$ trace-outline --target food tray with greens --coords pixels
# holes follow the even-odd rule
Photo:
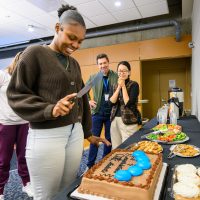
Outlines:
[[[176,133],[181,132],[182,131],[182,127],[180,125],[168,124],[159,124],[153,128],[151,128],[155,131],[162,131],[160,132],[172,131]]]
[[[176,133],[172,131],[167,131],[165,132],[159,132],[155,134],[156,133],[151,133],[147,135],[146,134],[146,139],[160,143],[171,144],[176,144],[185,142],[189,140],[189,137],[183,132]]]

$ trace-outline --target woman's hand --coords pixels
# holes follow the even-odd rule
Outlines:
[[[77,93],[73,93],[73,94],[68,95],[63,98],[59,100],[53,109],[52,115],[54,116],[52,117],[64,116],[68,114],[69,114],[70,110],[73,108],[74,104],[75,103],[73,103],[69,100],[73,98],[77,95]]]
[[[100,142],[101,142],[107,145],[107,146],[111,146],[111,143],[106,139],[94,136],[90,136],[90,137],[86,139],[92,144],[96,145],[98,147]]]
[[[125,87],[125,80],[120,77],[118,79],[118,87],[123,88],[121,87]]]

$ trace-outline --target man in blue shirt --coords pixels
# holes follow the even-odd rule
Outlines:
[[[100,136],[103,126],[104,124],[105,134],[105,138],[109,141],[111,142],[110,132],[110,128],[111,122],[110,123],[111,106],[109,103],[109,93],[110,89],[113,85],[117,83],[117,79],[118,79],[117,73],[109,69],[109,60],[107,55],[105,54],[99,54],[96,59],[98,67],[99,67],[99,71],[103,73],[103,77],[101,81],[93,87],[92,86],[93,100],[92,98],[91,100],[89,96],[89,102],[92,112],[92,132],[94,136]],[[92,144],[90,144],[89,154],[87,166],[90,168],[94,165],[96,158],[98,150],[98,147]],[[103,157],[108,154],[111,150],[111,148],[113,147],[104,145]],[[89,80],[93,79],[96,74],[95,74],[91,76]]]

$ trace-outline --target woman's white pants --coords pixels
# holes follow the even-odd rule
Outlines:
[[[34,200],[49,200],[53,198],[57,193],[73,181],[76,177],[77,171],[80,165],[83,149],[83,142],[84,138],[82,126],[80,123],[77,123],[63,127],[56,128],[50,129],[29,129],[29,132],[27,140],[26,153],[26,158],[30,176],[31,183],[34,195]]]
[[[112,149],[114,149],[116,148],[128,138],[136,132],[139,128],[138,124],[134,124],[128,125],[124,124],[121,117],[115,117],[111,123],[111,129],[110,131],[111,135]]]

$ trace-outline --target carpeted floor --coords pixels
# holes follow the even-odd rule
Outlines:
[[[9,180],[7,184],[6,185],[4,193],[5,195],[5,200],[32,200],[32,198],[29,198],[26,194],[22,192],[22,185],[20,177],[18,176],[16,160],[16,156],[14,152],[11,162],[11,167]],[[85,171],[88,155],[89,151],[87,150],[85,150],[83,154],[81,163],[77,176],[79,176]],[[103,145],[100,145],[97,157],[96,162],[100,160],[102,158],[103,150]]]

